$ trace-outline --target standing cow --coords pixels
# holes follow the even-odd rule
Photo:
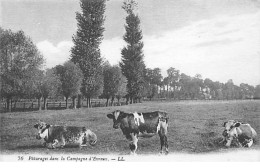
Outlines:
[[[169,119],[166,112],[157,111],[153,112],[141,113],[133,112],[135,113],[126,113],[122,111],[118,110],[115,111],[107,115],[108,118],[113,119],[113,128],[117,129],[120,127],[123,133],[129,141],[131,141],[129,145],[131,152],[131,154],[135,154],[137,147],[138,138],[141,137],[151,137],[157,134],[158,133],[160,138],[161,148],[161,152],[159,153],[163,153],[163,147],[165,147],[165,151],[166,155],[168,152],[167,131],[168,123],[168,119]]]

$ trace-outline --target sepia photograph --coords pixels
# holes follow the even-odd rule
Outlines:
[[[72,165],[98,163],[115,163],[123,165],[127,162],[150,162],[149,167],[158,162],[162,163],[177,162],[185,163],[202,162],[252,162],[260,162],[260,0],[0,0],[0,164],[8,162],[17,163],[63,163]]]

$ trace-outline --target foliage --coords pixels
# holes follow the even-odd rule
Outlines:
[[[55,69],[56,73],[59,77],[61,82],[61,87],[62,93],[66,98],[78,95],[80,93],[80,89],[82,81],[82,73],[79,67],[72,62],[70,61],[66,62],[65,62],[63,66],[61,65],[56,66]]]
[[[104,68],[104,86],[103,95],[107,100],[112,97],[112,101],[116,96],[118,100],[119,99],[124,96],[125,96],[126,92],[126,79],[122,74],[121,70],[119,66],[112,66],[107,63]]]
[[[257,85],[255,89],[254,98],[259,99],[260,99],[260,85]]]
[[[140,28],[140,20],[137,14],[134,13],[134,10],[137,5],[136,1],[130,0],[129,1],[125,1],[122,7],[126,12],[127,13],[126,22],[125,28],[126,32],[123,37],[125,41],[128,45],[121,50],[122,59],[120,63],[120,67],[122,68],[123,75],[127,78],[127,88],[128,94],[131,100],[136,99],[142,97],[142,90],[144,85],[145,65],[143,59],[143,51],[142,32]]]
[[[64,96],[65,96],[66,100],[66,108],[68,108],[68,98],[70,97],[73,99],[75,99],[78,94],[80,94],[80,90],[82,82],[83,75],[79,67],[72,62],[70,61],[66,61],[63,66],[61,65],[56,66],[55,69],[55,73],[58,75],[61,82],[61,91]],[[75,107],[75,101],[74,103],[74,109]]]
[[[61,86],[61,82],[58,76],[56,75],[54,67],[53,69],[47,69],[47,70],[43,79],[41,87],[41,92],[43,96],[43,98],[47,99],[48,98],[53,98],[57,97],[57,96],[60,92],[59,93]]]
[[[104,26],[103,26],[105,18],[104,16],[105,8],[105,0],[81,0],[80,2],[81,12],[76,12],[76,17],[78,28],[76,34],[73,38],[74,45],[71,50],[71,61],[79,66],[83,74],[83,78],[81,92],[85,96],[89,99],[97,96],[101,94],[103,88],[102,63],[102,59],[101,59],[99,46],[103,38]]]
[[[10,30],[4,30],[0,28],[0,48],[1,78],[1,96],[5,98],[8,102],[13,98],[23,98],[27,96],[31,96],[33,91],[32,87],[36,71],[42,67],[44,60],[42,56],[39,52],[37,48],[33,43],[29,37],[25,35],[23,31],[13,32]],[[9,104],[9,102],[6,103]]]

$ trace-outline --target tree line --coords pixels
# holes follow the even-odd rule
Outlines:
[[[101,56],[99,47],[103,39],[104,26],[105,18],[106,0],[80,0],[81,11],[76,13],[77,26],[78,28],[76,32],[72,37],[74,45],[71,49],[71,58],[62,65],[58,65],[50,69],[44,70],[44,58],[30,38],[22,31],[14,32],[10,30],[5,30],[0,27],[0,71],[0,98],[6,101],[8,110],[11,110],[10,104],[11,100],[26,99],[38,99],[39,109],[46,109],[46,103],[48,98],[65,98],[67,109],[68,107],[68,99],[71,99],[73,103],[73,108],[81,108],[81,102],[83,98],[87,100],[87,106],[91,108],[91,99],[96,98],[103,98],[107,100],[106,105],[108,105],[109,100],[114,101],[116,98],[119,103],[121,98],[126,98],[126,104],[140,102],[143,98],[190,99],[243,99],[247,98],[260,97],[260,85],[254,87],[243,83],[238,86],[235,85],[231,79],[225,83],[215,82],[208,78],[203,80],[200,74],[191,77],[172,67],[167,70],[167,76],[163,78],[160,68],[151,69],[146,67],[143,60],[144,56],[143,52],[142,31],[140,27],[140,20],[137,11],[137,3],[133,0],[125,0],[122,5],[122,9],[126,12],[125,34],[123,35],[126,45],[121,51],[121,60],[118,65],[112,65]],[[43,107],[41,107],[41,102],[43,98]]]

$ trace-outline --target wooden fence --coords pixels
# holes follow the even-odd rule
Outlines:
[[[24,102],[23,102],[16,101],[11,103],[11,111],[27,111],[38,110],[39,108],[39,106],[38,101]],[[64,101],[50,101],[46,103],[47,109],[65,109],[66,107],[66,102]],[[97,107],[106,107],[106,101],[104,100],[94,100],[96,101],[92,101],[91,104],[92,108]],[[0,112],[4,112],[7,111],[7,103],[5,102],[0,102]],[[117,106],[126,105],[126,102],[119,102],[121,103],[115,102],[112,105],[110,101],[108,106]],[[68,103],[68,108],[72,108],[72,103],[70,100]],[[87,105],[85,101],[82,101],[82,107],[87,107]],[[44,107],[44,105],[42,101],[41,104],[42,110]]]

